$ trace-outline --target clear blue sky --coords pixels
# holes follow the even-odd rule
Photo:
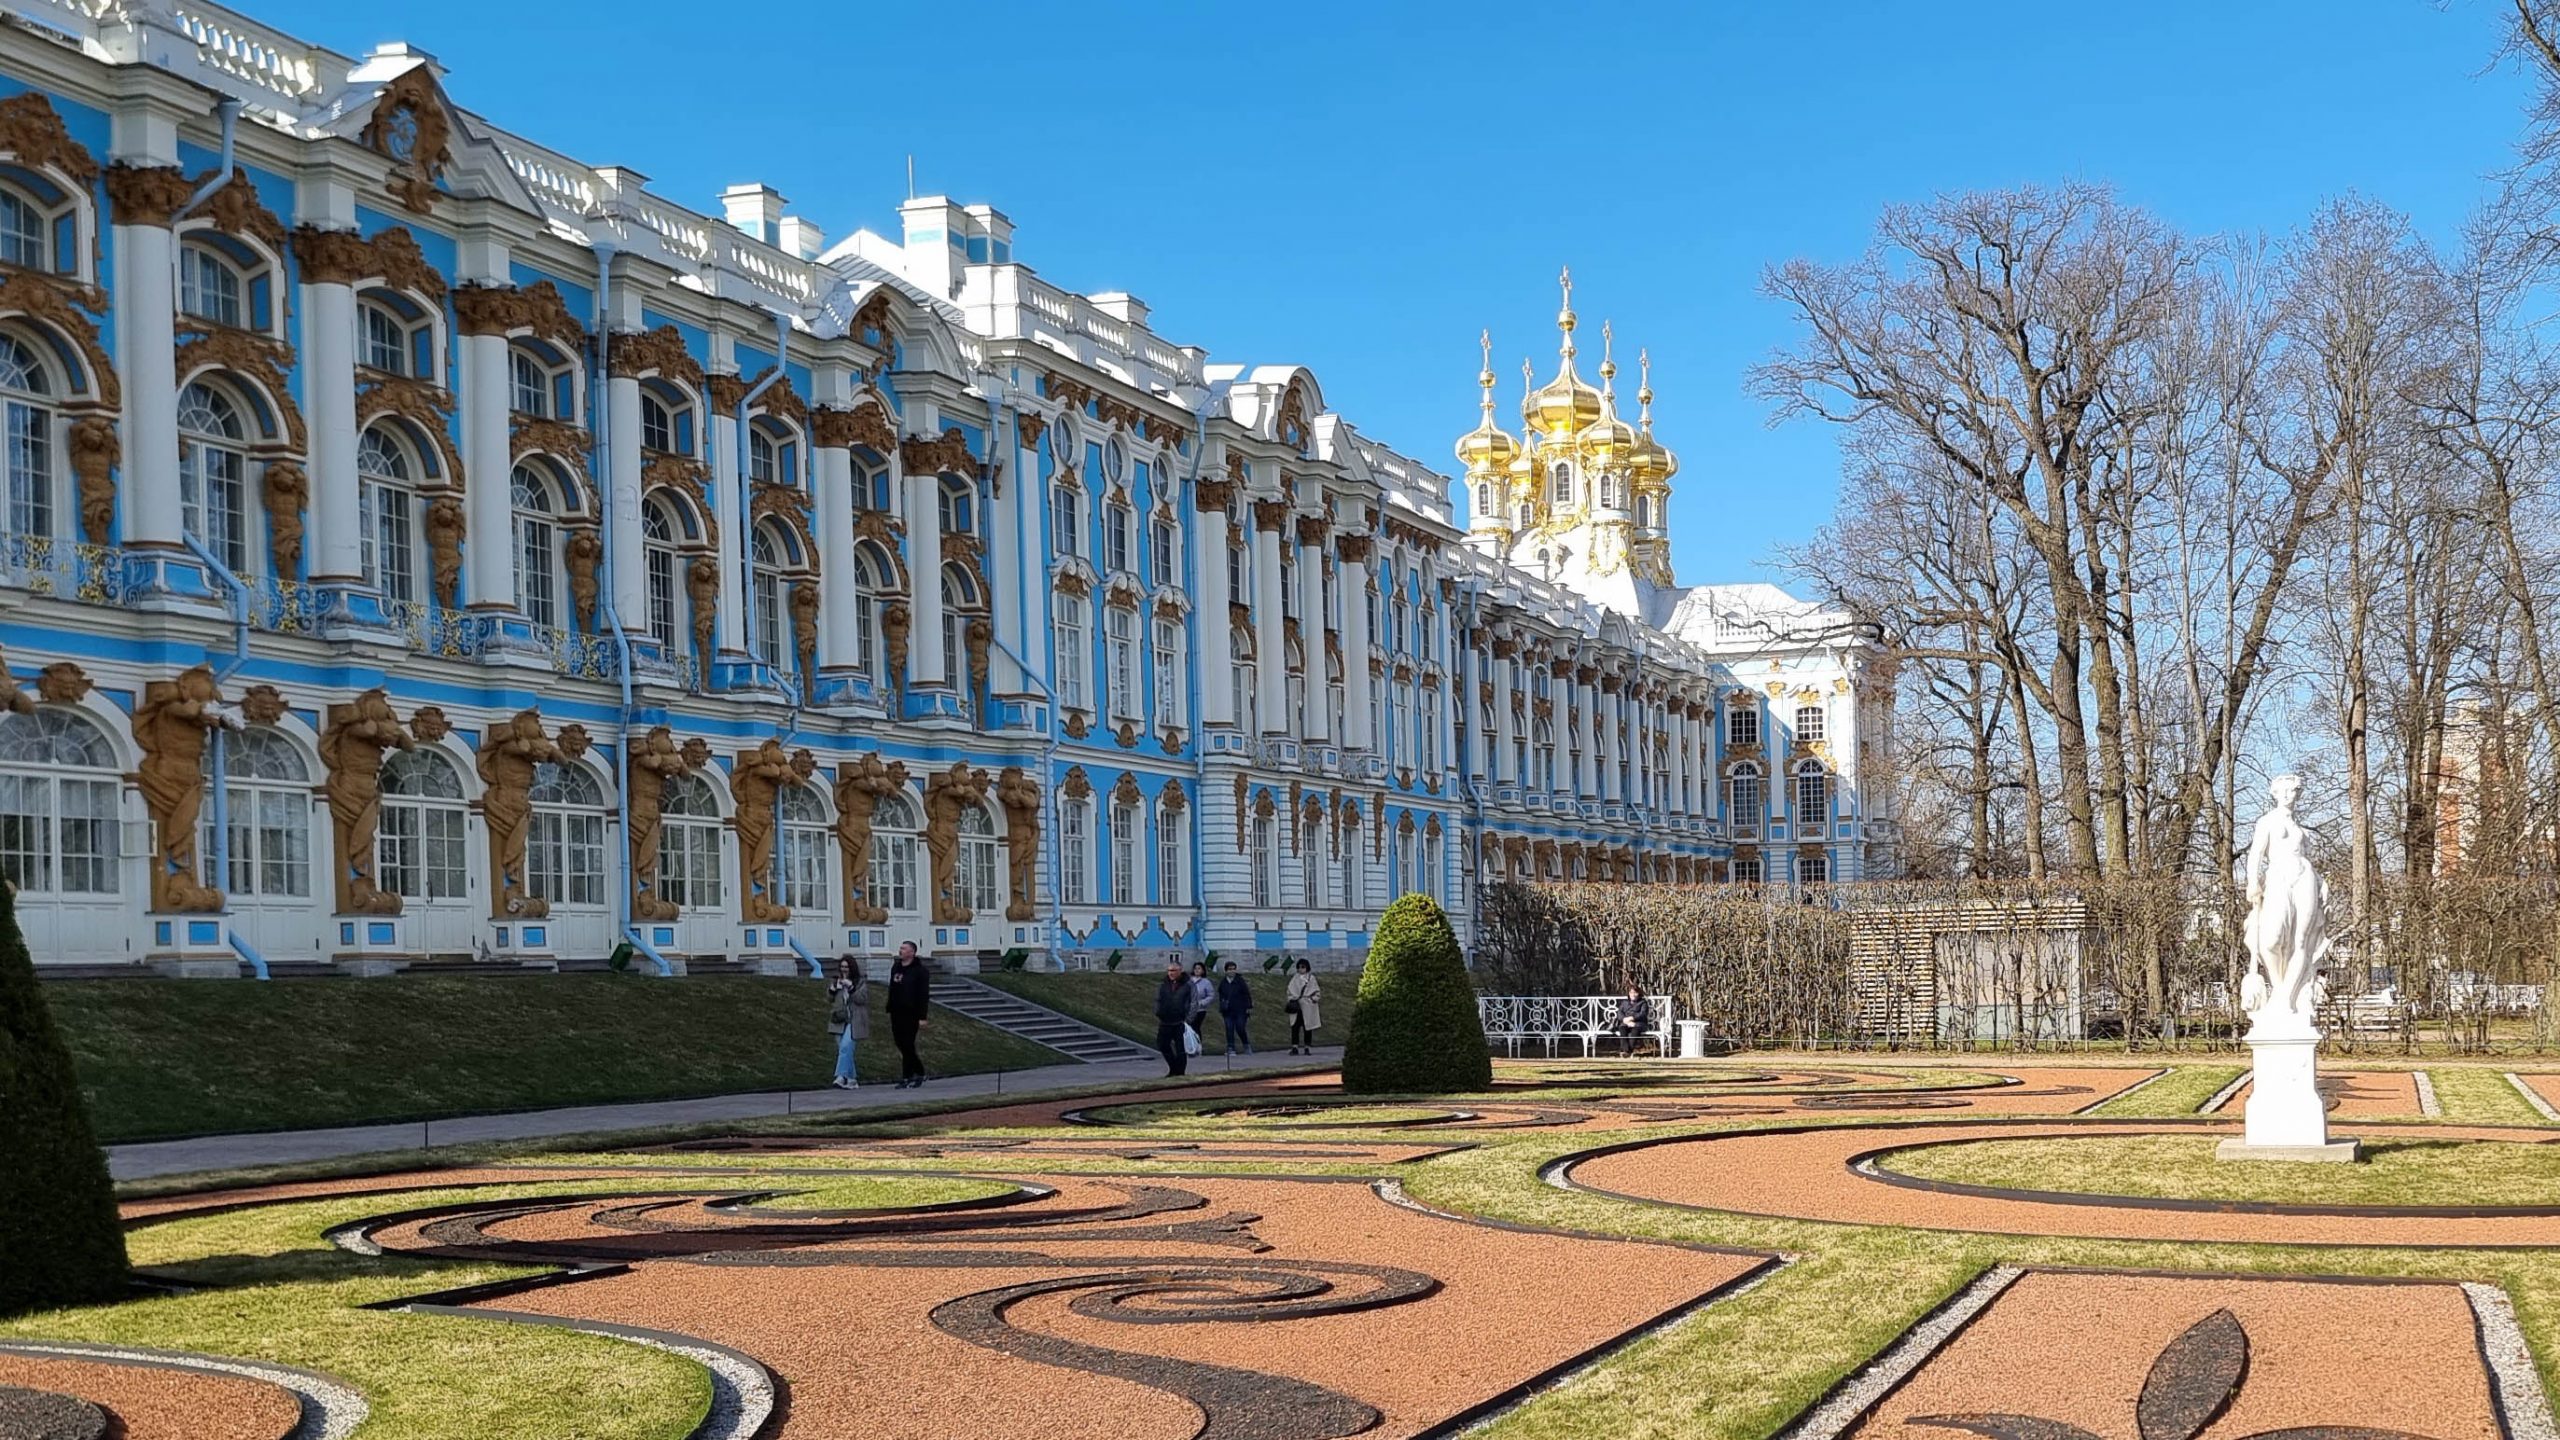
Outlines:
[[[1828,515],[1838,470],[1832,435],[1811,422],[1771,429],[1744,372],[1792,334],[1786,315],[1756,294],[1762,269],[1794,255],[1843,260],[1866,245],[1879,206],[1948,190],[2075,178],[2101,180],[2191,232],[2287,232],[2325,196],[2354,189],[2406,210],[2429,235],[2449,238],[2508,157],[2527,89],[2514,70],[2490,70],[2503,0],[2155,0],[2109,4],[1968,0],[1599,6],[1405,3],[852,5],[796,0],[725,6],[634,0],[232,0],[259,18],[348,53],[401,37],[439,57],[459,103],[588,163],[631,165],[661,193],[709,212],[727,183],[772,183],[834,240],[862,225],[893,235],[910,152],[921,190],[997,205],[1017,223],[1017,258],[1073,290],[1129,289],[1151,304],[1159,332],[1230,362],[1309,364],[1335,407],[1371,436],[1449,470],[1452,438],[1474,423],[1477,330],[1490,326],[1511,421],[1524,353],[1552,372],[1556,270],[1573,265],[1590,375],[1602,317],[1617,321],[1631,409],[1634,348],[1654,353],[1658,432],[1684,461],[1672,514],[1679,576],[1687,582],[1763,577],[1774,546],[1806,537]]]

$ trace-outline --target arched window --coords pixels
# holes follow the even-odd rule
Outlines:
[[[669,654],[680,652],[679,586],[683,563],[677,540],[685,532],[669,501],[662,496],[653,496],[643,504],[642,517],[648,631]]]
[[[1806,760],[1797,767],[1795,773],[1794,817],[1800,833],[1826,826],[1829,818],[1829,778],[1822,764],[1815,760]]]
[[[1477,517],[1498,520],[1500,515],[1495,486],[1487,481],[1476,488],[1473,508],[1473,512]]]
[[[966,691],[969,678],[967,632],[971,621],[985,613],[984,601],[973,573],[964,566],[955,563],[942,566],[944,648],[945,672],[955,686]]]
[[[917,910],[917,872],[918,810],[904,792],[881,796],[875,806],[868,864],[867,894],[870,903],[895,914]]]
[[[248,570],[245,431],[240,411],[226,395],[211,386],[197,382],[186,387],[179,396],[177,420],[181,436],[181,501],[183,526],[237,575]]]
[[[640,412],[643,448],[649,451],[690,456],[695,453],[692,425],[692,407],[681,391],[662,380],[650,380],[641,385]]]
[[[382,889],[412,901],[461,899],[465,896],[466,812],[460,778],[450,761],[437,751],[422,747],[395,752],[385,760],[381,773],[382,812],[377,837],[377,872]]]
[[[1395,837],[1394,854],[1396,873],[1394,880],[1398,895],[1422,890],[1417,833],[1409,829],[1399,829]]]
[[[939,498],[941,533],[948,535],[974,534],[974,489],[967,481],[946,475],[939,486]]]
[[[1227,553],[1228,592],[1231,603],[1251,604],[1254,600],[1250,543],[1230,543]],[[1240,507],[1231,503],[1228,519],[1228,533],[1239,541],[1247,541],[1240,516]]]
[[[1232,712],[1240,729],[1247,735],[1257,735],[1258,675],[1251,629],[1238,625],[1231,630],[1230,641],[1233,663],[1231,679],[1231,698]]]
[[[53,398],[57,387],[34,349],[11,336],[0,335],[0,422],[5,422],[8,516],[12,534],[40,539],[54,534],[55,458]],[[0,200],[12,194],[0,188]]]
[[[432,380],[437,376],[433,346],[433,328],[429,314],[409,297],[383,288],[366,290],[358,299],[360,365],[382,373]]]
[[[1073,476],[1062,474],[1050,491],[1050,536],[1053,552],[1060,556],[1081,556],[1084,552],[1084,536],[1082,526],[1083,487]]]
[[[748,474],[753,483],[795,485],[799,482],[798,446],[796,438],[786,425],[766,417],[759,417],[750,421],[748,428]]]
[[[540,418],[574,420],[577,414],[575,368],[569,359],[541,341],[517,341],[509,350],[511,410],[519,414]]]
[[[807,912],[809,918],[819,918],[828,910],[830,901],[826,859],[828,823],[824,802],[814,787],[802,783],[781,790],[779,797],[780,823],[778,853],[782,883],[782,903],[795,912]]]
[[[234,896],[307,897],[310,893],[310,817],[312,790],[308,765],[290,741],[270,727],[253,727],[225,737],[226,804],[228,823],[228,888]],[[200,853],[209,857],[215,852],[212,820],[208,806]]]
[[[1556,753],[1552,725],[1548,720],[1541,718],[1533,722],[1531,738],[1534,754],[1530,783],[1541,789],[1553,791],[1557,786]]]
[[[894,572],[885,557],[870,543],[861,543],[856,546],[854,567],[855,605],[857,624],[857,668],[876,682],[885,677],[880,665],[886,648],[884,614],[894,587]]]
[[[1421,855],[1421,872],[1416,886],[1421,892],[1437,899],[1442,898],[1444,867],[1443,837],[1437,833],[1426,830],[1422,838]]]
[[[1574,496],[1573,473],[1569,463],[1559,461],[1553,466],[1550,473],[1551,483],[1551,503],[1557,507],[1567,507],[1573,504]]]
[[[230,328],[247,328],[250,318],[244,298],[247,288],[241,268],[209,242],[192,240],[179,246],[179,308],[186,316]]]
[[[1143,828],[1139,806],[1114,799],[1110,814],[1110,886],[1103,902],[1124,906],[1137,905],[1141,899],[1138,884]]]
[[[1736,763],[1728,774],[1726,805],[1727,821],[1736,833],[1757,833],[1765,820],[1765,782],[1759,766],[1749,761]]]
[[[1185,723],[1187,715],[1183,661],[1183,626],[1179,618],[1160,614],[1154,623],[1154,679],[1156,716],[1161,727],[1177,727]]]
[[[708,781],[698,774],[668,777],[662,796],[659,854],[658,896],[685,908],[718,908],[723,902],[720,819],[716,794]]]
[[[1105,519],[1106,569],[1113,573],[1131,572],[1134,568],[1133,545],[1135,526],[1133,509],[1123,500],[1114,499],[1106,506]]]
[[[1826,711],[1817,704],[1797,707],[1794,717],[1795,739],[1798,744],[1810,745],[1825,741]]]
[[[1307,687],[1303,647],[1294,641],[1284,641],[1284,662],[1286,666],[1284,681],[1285,716],[1277,717],[1274,729],[1303,730],[1306,713]]]
[[[551,477],[535,464],[526,462],[515,465],[510,478],[514,531],[515,583],[519,605],[528,620],[541,627],[557,627],[562,617],[559,602],[559,533],[557,518],[563,508]]]
[[[1137,691],[1137,617],[1134,611],[1120,605],[1110,605],[1105,608],[1108,694],[1109,713],[1116,718],[1135,718],[1140,712]]]
[[[1090,661],[1088,646],[1087,601],[1082,597],[1061,593],[1054,626],[1057,670],[1056,701],[1062,709],[1083,711],[1091,708],[1088,696]]]
[[[117,893],[120,830],[118,812],[122,768],[107,737],[93,722],[70,709],[48,706],[19,714],[0,713],[0,872],[23,893],[104,895]]]
[[[1167,804],[1157,808],[1157,880],[1158,904],[1164,907],[1177,907],[1189,904],[1187,809]],[[1168,785],[1167,796],[1175,792]]]
[[[1062,904],[1082,906],[1091,903],[1092,885],[1091,805],[1089,800],[1062,800],[1059,807],[1060,831],[1060,896]]]
[[[545,763],[537,766],[529,795],[531,806],[526,866],[527,894],[557,905],[600,906],[606,901],[606,811],[602,787],[584,765]]]
[[[1277,906],[1280,887],[1280,858],[1276,815],[1256,815],[1252,829],[1253,862],[1253,900],[1256,907],[1268,910]]]
[[[767,663],[782,668],[790,648],[784,601],[786,548],[770,521],[757,526],[751,535],[753,620],[755,654]]]
[[[406,447],[383,426],[374,426],[360,436],[358,453],[360,550],[363,576],[387,604],[399,606],[420,600],[415,545],[419,499],[413,487],[416,470]]]

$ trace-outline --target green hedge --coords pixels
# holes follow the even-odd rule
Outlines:
[[[1354,1093],[1440,1093],[1482,1091],[1491,1085],[1491,1064],[1472,985],[1447,917],[1435,900],[1417,893],[1401,897],[1388,908],[1374,934],[1358,989],[1342,1067],[1344,1089]]]
[[[122,1292],[127,1264],[123,1236],[104,1153],[94,1138],[69,1053],[58,1034],[18,924],[8,886],[0,883],[0,1316],[114,1298]]]

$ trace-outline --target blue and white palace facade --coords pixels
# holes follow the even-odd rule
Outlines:
[[[829,241],[763,186],[734,186],[708,216],[454,107],[432,57],[403,45],[339,56],[214,6],[164,0],[11,0],[0,34],[0,648],[0,860],[39,963],[215,973],[330,965],[375,973],[422,959],[592,963],[627,942],[641,968],[800,968],[846,947],[880,956],[907,939],[962,966],[1019,946],[1044,965],[1217,952],[1355,964],[1391,898],[1431,892],[1466,926],[1479,882],[1508,875],[1692,883],[1857,879],[1883,829],[1890,674],[1841,624],[1765,586],[1676,587],[1663,511],[1677,465],[1649,423],[1618,418],[1614,362],[1581,380],[1569,304],[1556,378],[1527,393],[1516,437],[1498,423],[1490,366],[1454,479],[1359,432],[1301,366],[1227,363],[1156,334],[1136,297],[1064,291],[1021,262],[1003,213],[928,197],[902,206],[903,234]]]

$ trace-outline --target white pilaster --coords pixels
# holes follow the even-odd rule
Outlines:
[[[1381,747],[1371,724],[1371,663],[1367,593],[1370,580],[1370,536],[1344,537],[1340,579],[1343,607],[1342,632],[1346,692],[1344,748],[1352,750],[1376,750]]]
[[[459,389],[469,545],[465,578],[465,600],[472,609],[521,609],[522,599],[516,593],[511,536],[510,380],[507,341],[500,335],[464,335],[460,341]]]
[[[310,440],[311,578],[316,582],[353,581],[361,577],[355,386],[355,308],[352,286],[342,283],[319,283],[300,286],[301,374]],[[481,537],[476,530],[467,533],[467,542],[476,543]],[[503,471],[495,483],[504,486]]]
[[[1264,733],[1287,733],[1296,723],[1287,713],[1286,654],[1284,639],[1280,527],[1288,523],[1285,509],[1272,502],[1257,503],[1253,541],[1256,598],[1253,605],[1257,656],[1257,707]]]
[[[1519,668],[1513,658],[1497,649],[1492,658],[1493,683],[1494,735],[1492,769],[1495,782],[1513,786],[1520,783],[1517,760],[1517,721],[1513,706],[1514,696],[1519,693]]]
[[[859,661],[859,616],[855,580],[855,528],[853,494],[853,463],[850,449],[843,445],[820,445],[814,451],[819,537],[823,567],[817,661],[823,670],[851,670]]]
[[[175,547],[183,542],[177,427],[174,325],[175,312],[173,235],[165,225],[116,224],[112,229],[117,286],[114,309],[122,383],[124,538],[129,547]]]
[[[608,379],[606,399],[609,461],[607,504],[608,542],[613,560],[613,606],[628,634],[645,637],[649,634],[646,562],[641,521],[642,441],[639,382],[635,378],[615,376]],[[679,596],[677,636],[689,634]]]
[[[1230,542],[1229,516],[1223,504],[1202,503],[1197,507],[1191,549],[1195,597],[1194,642],[1198,650],[1199,693],[1196,698],[1203,725],[1233,725],[1237,723],[1230,675],[1233,665],[1228,577]]]
[[[1310,544],[1304,529],[1291,538],[1298,545],[1297,558],[1298,605],[1306,658],[1306,704],[1299,720],[1301,736],[1318,745],[1329,741],[1331,725],[1323,641],[1326,618],[1323,602],[1323,583],[1326,555],[1322,530],[1314,532],[1316,538]]]
[[[943,652],[943,601],[941,579],[941,536],[938,474],[903,475],[903,463],[892,466],[893,483],[902,484],[911,581],[910,684],[917,687],[945,685],[948,673]]]

